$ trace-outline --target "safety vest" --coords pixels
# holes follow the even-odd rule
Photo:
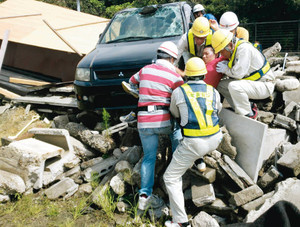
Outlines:
[[[219,118],[217,114],[216,103],[216,98],[215,94],[214,89],[211,85],[203,84],[186,84],[181,85],[180,87],[184,95],[188,109],[188,122],[183,128],[183,135],[187,137],[200,137],[209,136],[219,132]]]
[[[266,74],[270,69],[271,68],[269,63],[266,59],[264,55],[261,53],[262,54],[264,58],[264,62],[263,66],[259,69],[253,72],[248,76],[241,79],[256,81],[258,80]],[[231,68],[233,67],[233,63],[235,59],[235,55],[236,53],[237,47],[243,43],[249,43],[249,42],[242,39],[239,39],[232,54],[232,55],[229,60],[228,67]],[[251,42],[250,44],[252,45]]]
[[[194,36],[191,29],[190,29],[188,33],[187,34],[188,46],[188,50],[192,55],[197,56],[196,54],[197,48],[194,40]],[[206,38],[205,42],[205,46],[211,45],[212,32],[211,29],[207,37]]]

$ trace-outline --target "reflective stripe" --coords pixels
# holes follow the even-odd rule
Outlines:
[[[191,30],[191,28],[187,34],[188,46],[188,50],[192,55],[196,56],[196,45],[194,40],[194,36]],[[205,46],[211,45],[212,31],[210,30],[208,35],[205,40]]]
[[[270,65],[268,61],[266,59],[264,55],[260,52],[263,56],[265,60],[264,64],[263,65],[260,69],[253,72],[247,77],[241,78],[245,80],[250,80],[254,81],[258,80],[266,74],[270,69]],[[235,59],[235,56],[237,48],[239,45],[246,42],[251,44],[252,45],[251,43],[245,40],[240,39],[237,43],[234,50],[232,55],[229,60],[230,60],[227,67],[232,68],[234,59]]]
[[[196,54],[195,49],[196,49],[195,47],[194,36],[191,29],[190,29],[187,35],[188,43],[188,49],[191,54],[195,56]]]
[[[185,84],[181,86],[185,93],[190,103],[196,117],[197,121],[199,125],[199,129],[197,129],[183,128],[183,132],[184,136],[197,137],[202,136],[206,136],[214,134],[218,132],[219,130],[219,126],[218,124],[214,126],[213,125],[212,115],[214,108],[213,110],[213,106],[214,94],[213,87],[209,85],[206,86],[207,90],[206,92],[194,92],[188,84]],[[197,100],[197,98],[205,98],[207,110],[205,114],[205,119],[203,113]]]
[[[211,128],[201,129],[191,129],[183,128],[183,132],[184,136],[196,137],[212,135],[216,133],[220,130],[219,125],[217,125]]]

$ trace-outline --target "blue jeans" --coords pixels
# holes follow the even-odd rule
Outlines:
[[[172,126],[167,126],[169,127],[155,128],[142,128],[138,129],[140,138],[142,143],[144,156],[143,155],[143,159],[141,167],[141,189],[139,190],[139,194],[145,194],[148,196],[152,194],[153,187],[154,183],[154,177],[155,169],[156,157],[158,146],[158,142],[159,134],[166,134],[170,135],[172,132]]]
[[[172,152],[173,154],[179,144],[183,137],[182,136],[181,129],[179,123],[177,121],[173,120],[173,124],[174,124],[172,133],[170,134],[170,138],[172,146]]]

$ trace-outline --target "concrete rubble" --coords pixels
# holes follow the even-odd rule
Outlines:
[[[278,201],[285,200],[292,202],[300,209],[299,191],[300,183],[300,89],[299,85],[300,69],[300,61],[298,56],[289,56],[286,60],[286,68],[283,68],[284,57],[278,57],[281,48],[279,43],[264,51],[277,77],[275,91],[269,99],[258,101],[259,114],[257,121],[236,114],[230,110],[225,108],[221,111],[220,118],[221,129],[223,134],[223,140],[217,149],[204,157],[207,168],[205,172],[201,173],[194,167],[188,170],[183,177],[183,187],[188,213],[192,215],[191,226],[217,226],[240,222],[252,222]],[[117,205],[118,211],[122,213],[131,208],[123,197],[130,195],[136,197],[140,184],[140,169],[143,154],[136,127],[136,122],[132,124],[116,122],[109,128],[103,130],[103,122],[99,122],[96,115],[84,112],[76,116],[65,114],[54,117],[50,128],[34,128],[29,130],[31,138],[9,141],[0,148],[0,202],[4,203],[17,193],[33,193],[40,190],[51,200],[64,199],[77,195],[91,195],[91,201],[100,208],[104,205],[102,200],[106,191],[109,190],[120,198]],[[148,212],[151,218],[158,219],[169,214],[168,197],[162,177],[171,157],[171,149],[168,137],[161,137],[158,151],[155,178],[154,193],[164,199],[165,206]],[[7,104],[0,109],[3,113],[12,107]],[[92,189],[96,181],[98,186]],[[131,204],[136,205],[137,198]]]

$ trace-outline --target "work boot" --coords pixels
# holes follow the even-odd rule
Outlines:
[[[138,88],[124,81],[122,81],[122,86],[125,92],[130,94],[132,95],[136,98],[140,97],[139,96],[139,93]]]

